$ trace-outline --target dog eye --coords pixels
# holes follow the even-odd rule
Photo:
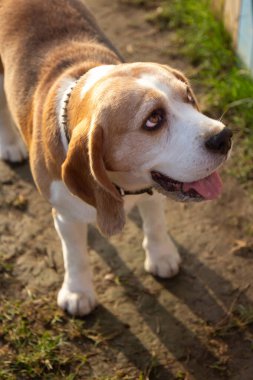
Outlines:
[[[153,111],[146,121],[144,127],[147,130],[152,130],[156,129],[160,127],[164,119],[164,114],[162,110],[156,110],[154,111]]]

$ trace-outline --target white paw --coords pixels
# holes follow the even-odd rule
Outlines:
[[[12,162],[21,162],[27,158],[28,154],[24,143],[20,137],[18,135],[17,139],[10,144],[5,144],[4,141],[0,142],[0,159]]]
[[[97,303],[96,300],[95,292],[90,290],[86,292],[74,292],[70,291],[64,284],[58,294],[57,301],[58,306],[70,314],[74,316],[83,316],[89,314],[95,307]]]
[[[170,243],[167,245],[153,247],[152,250],[146,248],[146,257],[144,265],[145,270],[150,273],[156,276],[163,278],[169,278],[175,276],[178,272],[180,267],[181,259],[176,247]]]

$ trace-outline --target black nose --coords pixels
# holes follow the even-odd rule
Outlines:
[[[229,150],[231,147],[232,142],[231,140],[232,136],[232,132],[229,128],[225,127],[222,131],[215,135],[210,137],[205,143],[206,148],[215,153],[226,154]]]

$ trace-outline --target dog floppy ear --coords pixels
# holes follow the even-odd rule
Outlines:
[[[72,194],[80,198],[97,209],[97,223],[100,230],[105,236],[110,236],[121,231],[125,223],[125,216],[123,206],[123,200],[116,188],[112,183],[107,175],[103,157],[103,131],[101,126],[95,126],[88,131],[83,122],[81,123],[73,130],[66,158],[62,166],[62,178]]]

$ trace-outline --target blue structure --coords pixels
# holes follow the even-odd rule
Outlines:
[[[238,34],[238,42],[237,46],[239,54],[245,63],[250,69],[253,74],[253,0],[241,0],[241,7],[239,19]]]

